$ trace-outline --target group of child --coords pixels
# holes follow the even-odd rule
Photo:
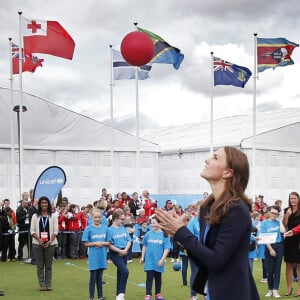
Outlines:
[[[110,258],[117,268],[117,277],[116,300],[124,300],[125,296],[127,281],[129,275],[129,271],[127,267],[128,253],[132,244],[132,239],[129,234],[128,230],[124,226],[125,218],[125,214],[123,210],[116,210],[112,216],[112,224],[108,227],[102,224],[101,220],[103,216],[101,210],[94,208],[91,214],[92,224],[86,227],[82,236],[82,240],[88,249],[88,261],[90,273],[89,290],[90,300],[94,300],[95,286],[97,287],[98,296],[98,300],[103,300],[102,280],[103,272],[107,267],[107,247],[109,251]],[[161,288],[162,284],[161,275],[164,270],[164,263],[168,255],[171,248],[170,238],[162,231],[159,225],[159,221],[155,216],[151,218],[151,230],[145,233],[142,242],[142,250],[140,259],[140,263],[144,265],[144,269],[146,273],[146,293],[145,300],[152,300],[152,288],[153,282],[155,279],[155,300],[165,300],[161,293]]]

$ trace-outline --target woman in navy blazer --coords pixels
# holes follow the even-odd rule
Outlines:
[[[190,257],[194,260],[198,267],[198,272],[193,287],[197,292],[204,295],[207,293],[207,300],[260,300],[248,261],[249,239],[251,232],[251,220],[250,216],[251,202],[244,193],[248,183],[249,175],[249,164],[246,156],[241,150],[227,146],[215,152],[211,158],[205,160],[205,166],[200,176],[207,180],[211,186],[212,194],[202,203],[199,216],[200,228],[200,236],[199,240],[186,228],[184,216],[178,217],[160,209],[156,213],[163,224],[161,228],[171,235],[188,251]],[[207,287],[206,293],[204,290],[206,283]]]

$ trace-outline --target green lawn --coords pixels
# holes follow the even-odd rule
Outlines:
[[[0,298],[4,300],[23,300],[46,299],[64,300],[65,299],[81,299],[79,300],[89,299],[88,294],[88,289],[89,273],[86,260],[61,260],[53,262],[53,292],[39,292],[36,274],[36,266],[19,262],[0,262],[0,290],[4,290],[5,296]],[[174,272],[169,257],[166,265],[166,269],[163,275],[163,282],[162,293],[167,300],[182,300],[189,299],[189,287],[182,287],[181,272]],[[145,274],[142,267],[139,263],[136,257],[133,262],[129,266],[130,274],[129,276],[126,295],[126,300],[134,300],[139,299],[143,300],[145,293]],[[114,264],[108,264],[108,268],[105,272],[103,279],[109,283],[103,286],[104,294],[107,300],[115,300],[116,270]],[[271,299],[263,297],[267,291],[267,284],[259,282],[262,273],[260,261],[255,261],[254,268],[254,275],[262,299]],[[283,296],[285,289],[284,264],[282,266],[282,277],[280,287],[280,293],[284,299],[295,299],[293,295],[286,297]],[[227,289],[230,294],[230,289],[235,287],[233,282],[232,286]],[[294,284],[294,291],[297,285]]]

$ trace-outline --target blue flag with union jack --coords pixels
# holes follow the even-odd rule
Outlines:
[[[249,79],[252,74],[250,70],[248,68],[234,64],[231,63],[216,57],[214,57],[214,85],[230,85],[244,88],[245,85]]]

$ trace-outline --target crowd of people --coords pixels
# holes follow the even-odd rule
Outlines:
[[[190,282],[190,300],[197,300],[201,293],[204,299],[216,299],[215,291],[222,289],[217,282],[215,287],[214,276],[219,277],[221,273],[214,275],[214,271],[224,265],[227,254],[231,255],[232,251],[242,251],[243,243],[237,244],[237,240],[230,240],[230,248],[223,248],[221,258],[205,250],[202,245],[212,243],[212,247],[218,246],[211,236],[220,234],[222,226],[215,231],[222,224],[228,226],[226,217],[219,217],[218,207],[214,207],[212,195],[218,194],[212,185],[213,194],[204,193],[202,200],[183,208],[170,200],[166,201],[164,207],[158,207],[157,202],[151,198],[148,190],[144,190],[141,198],[136,191],[130,196],[125,192],[117,193],[115,199],[104,187],[98,200],[81,207],[70,202],[65,196],[53,206],[47,197],[33,200],[33,190],[23,193],[20,203],[15,212],[11,207],[9,199],[4,199],[1,204],[0,223],[0,249],[2,262],[23,260],[23,250],[26,245],[32,264],[37,264],[37,275],[40,291],[52,291],[52,259],[88,259],[90,272],[89,291],[89,299],[94,299],[96,285],[98,299],[104,299],[102,287],[102,277],[108,263],[114,263],[117,269],[116,300],[125,300],[126,287],[129,274],[127,264],[133,261],[133,234],[137,237],[139,245],[138,261],[145,266],[146,278],[146,300],[152,299],[152,286],[155,281],[154,300],[165,300],[161,293],[164,264],[169,256],[172,263],[181,260],[182,282],[185,287]],[[295,296],[300,297],[300,234],[300,195],[296,192],[290,192],[288,206],[283,209],[281,200],[277,200],[268,205],[261,194],[257,195],[253,204],[242,194],[249,208],[252,225],[251,234],[239,237],[243,240],[247,239],[249,270],[253,271],[253,260],[261,260],[262,277],[261,282],[266,284],[266,297],[280,298],[279,290],[282,261],[286,264],[286,288],[285,295],[290,296],[295,291]],[[199,214],[205,221],[205,212],[216,209],[215,219],[208,223],[199,222]],[[247,211],[246,206],[237,208],[239,219]],[[269,234],[273,234],[273,240],[266,243],[262,240]],[[249,289],[249,295],[253,294],[254,299],[258,299],[256,289]],[[210,285],[199,285],[206,275]],[[187,277],[187,269],[190,264],[191,273],[189,281]],[[231,266],[238,266],[238,262],[231,261]],[[240,235],[237,229],[234,238]],[[293,282],[298,282],[294,291]],[[229,171],[228,179],[233,175]],[[207,165],[214,162],[207,160]],[[229,206],[225,209],[230,210],[233,206]],[[205,241],[199,240],[202,235]],[[211,264],[207,265],[208,260]]]
[[[262,277],[261,282],[267,284],[268,290],[265,296],[268,297],[280,298],[281,297],[278,291],[281,279],[282,260],[285,262],[285,275],[286,287],[285,296],[290,296],[293,292],[293,282],[298,282],[294,297],[300,297],[300,276],[298,275],[300,271],[300,236],[297,236],[297,226],[300,225],[300,197],[298,193],[294,191],[289,194],[288,207],[282,209],[282,200],[276,200],[272,205],[268,205],[264,200],[264,196],[260,194],[256,198],[252,208],[252,222],[253,230],[250,238],[251,244],[255,246],[249,249],[249,262],[252,267],[254,259],[261,259],[262,263]],[[273,234],[275,239],[271,242],[266,244],[260,244],[260,237],[264,234]]]
[[[164,299],[161,293],[161,274],[164,269],[163,265],[168,255],[172,262],[179,262],[182,253],[179,246],[172,238],[164,236],[158,226],[159,220],[155,219],[155,212],[158,207],[157,201],[151,198],[148,190],[144,190],[141,197],[136,191],[130,196],[125,192],[117,193],[115,199],[103,187],[99,200],[81,207],[70,202],[67,197],[62,197],[61,201],[57,201],[56,205],[51,205],[47,196],[36,200],[33,199],[33,190],[23,193],[19,205],[15,211],[12,207],[9,199],[4,199],[1,204],[0,223],[0,240],[1,262],[7,262],[22,261],[26,259],[23,254],[25,246],[31,264],[37,265],[37,275],[40,291],[52,291],[52,259],[89,259],[89,265],[91,272],[89,290],[91,299],[93,299],[95,284],[98,290],[98,299],[102,299],[102,288],[99,284],[102,280],[103,271],[106,267],[106,262],[112,262],[118,267],[117,278],[118,284],[116,294],[119,300],[124,298],[128,274],[127,263],[131,263],[133,258],[132,243],[134,233],[140,246],[138,255],[140,263],[144,264],[147,277],[146,299],[150,299],[152,283],[155,279],[155,299],[160,300]],[[159,235],[164,241],[160,265],[158,270],[151,270],[151,264],[144,258],[159,253],[151,243],[152,239],[147,236],[148,232],[155,235]],[[169,212],[173,212],[180,216],[184,214],[190,219],[198,215],[198,205],[192,204],[184,209],[179,205],[175,205],[171,200],[167,200],[163,208]],[[124,255],[120,255],[114,236],[114,229],[122,230],[127,242],[119,247]],[[95,236],[101,236],[100,240],[94,241],[92,237],[94,231],[93,227],[98,226],[98,222],[108,229],[104,239],[102,234]],[[101,261],[98,262],[99,255],[95,249],[95,243],[97,248],[102,248]],[[183,277],[184,285],[187,285],[186,271]],[[186,270],[188,262],[186,261],[181,266]],[[191,288],[191,296],[196,298],[196,294]],[[57,221],[57,227],[53,224]],[[205,192],[203,197],[208,196]]]

